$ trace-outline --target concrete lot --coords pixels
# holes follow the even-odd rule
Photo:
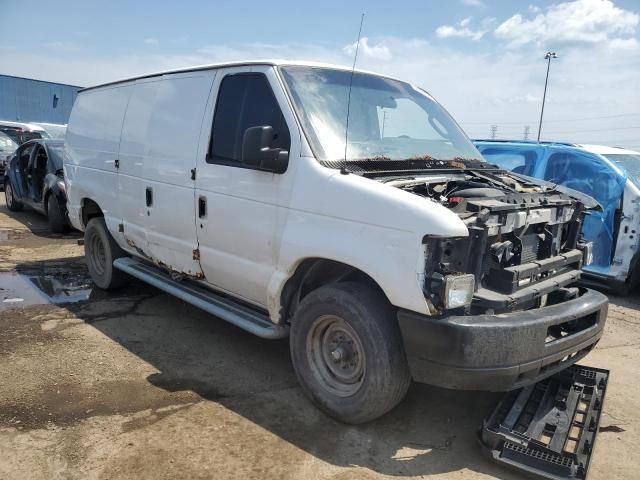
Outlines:
[[[261,340],[139,282],[111,295],[91,288],[83,261],[83,248],[76,245],[80,234],[49,235],[44,218],[30,212],[8,213],[3,198],[0,204],[0,479],[125,479],[136,478],[165,479],[188,478],[288,479],[461,478],[521,478],[490,463],[481,454],[474,433],[500,395],[486,393],[449,391],[422,385],[413,385],[406,400],[390,414],[375,422],[359,427],[340,425],[317,411],[298,389],[289,360],[288,343]],[[624,299],[613,297],[604,340],[582,363],[613,371],[590,479],[635,479],[640,469],[640,301],[637,296]]]

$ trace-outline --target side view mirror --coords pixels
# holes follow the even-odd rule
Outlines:
[[[242,145],[242,163],[250,167],[281,174],[285,172],[288,164],[289,151],[279,148],[271,148],[274,134],[272,126],[255,126],[247,129],[244,134]]]

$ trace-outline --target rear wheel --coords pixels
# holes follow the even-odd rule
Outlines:
[[[52,232],[57,233],[63,233],[68,230],[68,224],[63,211],[58,201],[54,196],[50,196],[47,200],[47,217],[50,228]]]
[[[7,180],[5,184],[5,198],[7,207],[10,211],[17,212],[23,210],[23,204],[15,199],[14,192],[10,180]]]
[[[310,293],[302,301],[292,321],[290,344],[292,358],[297,377],[302,387],[318,406],[329,415],[343,422],[355,424],[375,419],[390,410],[400,402],[405,395],[410,383],[410,377],[403,345],[394,309],[382,294],[374,287],[358,283],[345,282],[322,287]]]
[[[126,282],[127,278],[126,274],[114,268],[113,261],[118,258],[126,256],[126,254],[116,243],[109,232],[107,228],[103,217],[94,217],[88,223],[85,230],[84,240],[85,252],[85,258],[89,272],[94,282],[99,288],[106,289],[116,288],[122,285]]]

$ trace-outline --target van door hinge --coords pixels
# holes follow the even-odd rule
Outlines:
[[[194,168],[192,169],[191,170],[191,180],[195,180],[196,178],[196,169]]]
[[[193,260],[199,261],[200,259],[200,253],[199,249],[194,249],[193,252],[193,257],[192,255]]]
[[[119,159],[116,159],[114,162],[116,170],[117,169],[119,169],[120,163],[119,164]]]

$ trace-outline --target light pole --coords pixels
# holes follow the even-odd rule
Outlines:
[[[546,53],[545,57],[548,61],[545,83],[543,98],[540,118],[538,134],[537,141],[539,142],[540,140],[542,124],[546,95],[550,67],[551,59],[557,58],[556,52],[550,52],[550,51]]]

